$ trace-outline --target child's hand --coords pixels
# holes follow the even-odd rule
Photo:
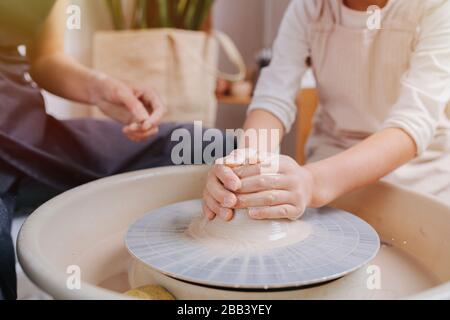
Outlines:
[[[288,219],[295,220],[301,217],[307,208],[311,204],[314,187],[314,180],[312,174],[306,169],[302,167],[293,159],[289,157],[280,155],[277,162],[278,173],[266,174],[264,172],[266,166],[260,163],[252,165],[247,165],[233,169],[234,173],[241,179],[241,185],[237,192],[237,201],[235,208],[239,209],[244,208],[249,208],[249,214],[252,219]]]
[[[239,149],[234,151],[227,157],[217,160],[216,163],[208,173],[207,181],[203,196],[203,212],[211,221],[217,216],[223,220],[228,221],[232,219],[234,212],[233,210],[237,203],[236,191],[241,187],[241,181],[238,176],[234,173],[233,168],[244,165],[246,163],[257,163],[257,154],[254,150]]]
[[[241,184],[239,177],[235,174],[231,168],[222,164],[215,164],[208,174],[206,187],[203,194],[203,212],[211,221],[217,216],[224,220],[228,221],[233,218],[233,212],[232,208],[237,204],[237,198],[234,192],[240,188]]]
[[[311,205],[314,186],[314,180],[312,174],[306,169],[298,165],[296,161],[287,156],[273,155],[262,157],[254,153],[241,150],[237,150],[229,156],[219,161],[210,171],[208,175],[206,188],[204,192],[204,201],[203,210],[206,216],[211,220],[218,216],[227,221],[233,219],[233,209],[244,209],[249,208],[250,217],[257,219],[290,219],[295,220],[301,217],[307,207]]]

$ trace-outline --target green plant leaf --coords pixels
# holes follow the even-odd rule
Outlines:
[[[198,4],[198,0],[190,0],[189,2],[187,11],[184,22],[184,28],[185,28],[189,30],[193,30],[194,28],[194,21],[197,8]]]
[[[177,19],[178,21],[177,10],[177,0],[166,0],[166,1],[168,8],[168,26],[171,28],[176,28],[178,24]]]
[[[159,12],[159,0],[147,0],[147,24],[149,28],[157,28],[161,27],[160,17]]]
[[[185,22],[189,7],[189,4],[190,0],[180,0],[178,6],[178,22],[177,27],[181,29],[185,29]]]
[[[203,26],[205,22],[209,15],[212,6],[214,2],[214,0],[199,0],[199,4],[198,4],[192,27],[195,30],[200,30]]]
[[[148,1],[146,0],[137,0],[136,12],[135,14],[136,18],[134,22],[136,27],[142,29],[148,28],[149,27],[148,22],[147,9],[148,11]]]
[[[166,28],[170,26],[169,20],[168,5],[167,0],[158,0],[159,17],[160,19],[161,26],[162,28]]]
[[[215,0],[136,0],[133,15],[132,28],[144,29],[147,28],[176,28],[192,30],[198,30],[202,28]],[[121,0],[105,0],[107,4],[113,20],[115,28],[118,30],[126,29],[126,25]]]
[[[200,27],[202,27],[203,26],[210,15],[215,1],[213,0],[205,0],[205,6],[203,11],[203,15],[201,19],[201,23]]]
[[[114,26],[116,30],[123,30],[125,27],[125,21],[123,13],[122,5],[120,0],[105,0],[107,4],[110,11]]]

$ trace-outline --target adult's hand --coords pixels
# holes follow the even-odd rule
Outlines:
[[[90,89],[90,99],[91,103],[96,105],[109,117],[123,124],[124,125],[123,132],[131,141],[142,141],[157,133],[163,117],[166,113],[166,107],[156,92],[151,87],[141,88],[135,88],[103,74],[97,73],[93,73]]]

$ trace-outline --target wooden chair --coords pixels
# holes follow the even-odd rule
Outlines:
[[[297,140],[296,157],[297,161],[301,164],[305,164],[306,160],[305,150],[305,146],[308,138],[311,132],[312,127],[312,123],[313,117],[318,105],[318,97],[316,89],[310,88],[312,89],[303,89],[299,94],[297,100],[297,105],[299,110],[297,119],[298,125]]]

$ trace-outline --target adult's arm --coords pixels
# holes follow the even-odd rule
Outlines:
[[[64,37],[66,30],[65,19],[67,16],[65,12],[68,1],[64,0],[59,0],[55,4],[51,12],[42,27],[37,33],[35,38],[32,43],[27,46],[27,54],[30,60],[31,66],[31,74],[34,80],[38,83],[40,87],[58,96],[81,103],[92,104],[94,99],[92,93],[93,83],[97,74],[79,63],[64,52]]]
[[[64,52],[64,37],[66,30],[66,9],[68,4],[68,0],[58,0],[32,43],[28,45],[27,52],[31,65],[30,74],[40,87],[60,97],[79,102],[98,106],[107,115],[125,125],[124,132],[131,140],[143,140],[156,133],[165,111],[165,107],[156,93],[150,88],[134,88],[120,81],[86,67],[81,64]]]

